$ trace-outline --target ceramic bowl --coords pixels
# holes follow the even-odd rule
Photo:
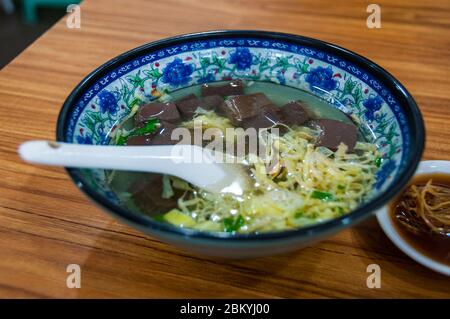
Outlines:
[[[411,96],[398,80],[374,63],[357,54],[329,43],[300,36],[272,32],[252,31],[212,31],[175,37],[150,43],[120,55],[101,66],[86,77],[73,91],[64,103],[57,123],[57,141],[84,144],[105,144],[109,142],[108,133],[114,125],[128,114],[133,106],[153,100],[162,91],[170,92],[193,85],[240,78],[255,81],[267,81],[307,91],[327,101],[335,107],[347,113],[360,122],[360,131],[367,139],[376,143],[382,158],[374,190],[369,199],[349,214],[317,225],[284,232],[257,234],[235,234],[207,233],[174,227],[160,223],[145,215],[132,212],[123,207],[107,185],[103,170],[66,169],[79,188],[109,213],[137,228],[164,241],[201,253],[231,257],[248,257],[278,253],[296,249],[334,233],[361,220],[386,203],[404,187],[413,174],[420,160],[424,145],[424,125],[419,109]]]
[[[450,276],[450,268],[449,266],[434,260],[425,255],[414,247],[399,234],[389,214],[389,210],[388,206],[385,206],[377,211],[377,218],[380,225],[385,233],[395,245],[407,255],[419,263],[437,272]],[[441,173],[450,174],[450,161],[422,161],[419,166],[415,175],[434,173]]]

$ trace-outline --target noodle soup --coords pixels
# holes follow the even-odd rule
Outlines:
[[[265,82],[246,83],[240,80],[196,86],[164,95],[157,101],[135,108],[128,118],[119,124],[111,136],[111,143],[119,145],[150,145],[175,144],[179,142],[172,133],[180,127],[192,132],[199,127],[202,132],[213,128],[217,133],[214,139],[224,143],[235,142],[239,137],[239,130],[233,130],[229,134],[227,129],[255,129],[258,133],[258,149],[264,146],[266,158],[246,148],[243,156],[236,156],[235,152],[228,153],[247,173],[252,186],[240,195],[226,193],[214,194],[195,187],[175,177],[150,174],[114,171],[108,173],[111,188],[129,209],[152,216],[159,221],[177,226],[213,232],[257,233],[298,228],[332,219],[348,213],[359,205],[371,190],[375,181],[375,174],[381,162],[376,145],[363,139],[357,126],[349,116],[315,96],[297,89]]]

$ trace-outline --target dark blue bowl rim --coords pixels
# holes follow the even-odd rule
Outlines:
[[[425,141],[425,127],[419,108],[411,95],[400,82],[385,70],[373,62],[356,53],[330,43],[315,39],[297,35],[267,31],[245,30],[218,30],[181,35],[152,42],[141,46],[124,53],[110,60],[96,69],[80,82],[64,102],[57,121],[56,140],[63,142],[65,138],[65,133],[70,112],[85,89],[89,87],[102,76],[125,62],[141,56],[148,52],[161,49],[165,47],[192,41],[238,37],[248,37],[278,40],[311,47],[339,56],[368,71],[393,94],[403,108],[409,125],[411,125],[411,147],[402,171],[398,173],[397,183],[392,183],[389,187],[369,201],[348,214],[325,222],[302,228],[278,232],[239,234],[212,233],[180,228],[154,221],[148,216],[133,213],[112,202],[88,185],[77,169],[71,168],[65,168],[76,186],[95,202],[99,203],[113,214],[141,229],[145,229],[162,232],[167,232],[172,235],[187,236],[200,239],[223,240],[243,240],[286,239],[292,237],[301,237],[315,234],[331,232],[353,224],[369,216],[379,208],[384,205],[405,187],[414,173],[420,161],[423,152]]]

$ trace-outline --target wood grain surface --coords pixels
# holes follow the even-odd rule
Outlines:
[[[0,297],[305,297],[431,297],[450,298],[450,280],[419,265],[399,251],[387,238],[373,218],[311,247],[285,255],[241,261],[232,261],[195,256],[146,236],[114,220],[84,197],[71,182],[63,169],[28,165],[20,161],[16,153],[18,144],[29,139],[54,139],[56,119],[63,102],[74,86],[92,70],[116,55],[147,42],[183,33],[217,29],[256,29],[280,31],[314,37],[340,45],[363,55],[384,67],[402,82],[416,99],[426,120],[427,142],[424,159],[450,159],[450,0],[408,1],[376,1],[381,6],[382,29],[367,29],[366,24],[368,1],[283,0],[225,1],[183,0],[86,0],[82,5],[82,29],[68,29],[64,18],[0,72]],[[380,289],[369,289],[366,285],[366,266],[373,263],[379,264],[382,271],[382,285]],[[81,289],[67,289],[66,284],[67,264],[79,264],[81,268]]]

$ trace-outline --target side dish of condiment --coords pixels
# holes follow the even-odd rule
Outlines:
[[[409,184],[397,198],[392,201],[390,205],[384,207],[377,212],[377,218],[380,225],[386,234],[398,248],[410,257],[421,264],[437,272],[450,276],[450,161],[422,161],[417,169],[416,174]]]

